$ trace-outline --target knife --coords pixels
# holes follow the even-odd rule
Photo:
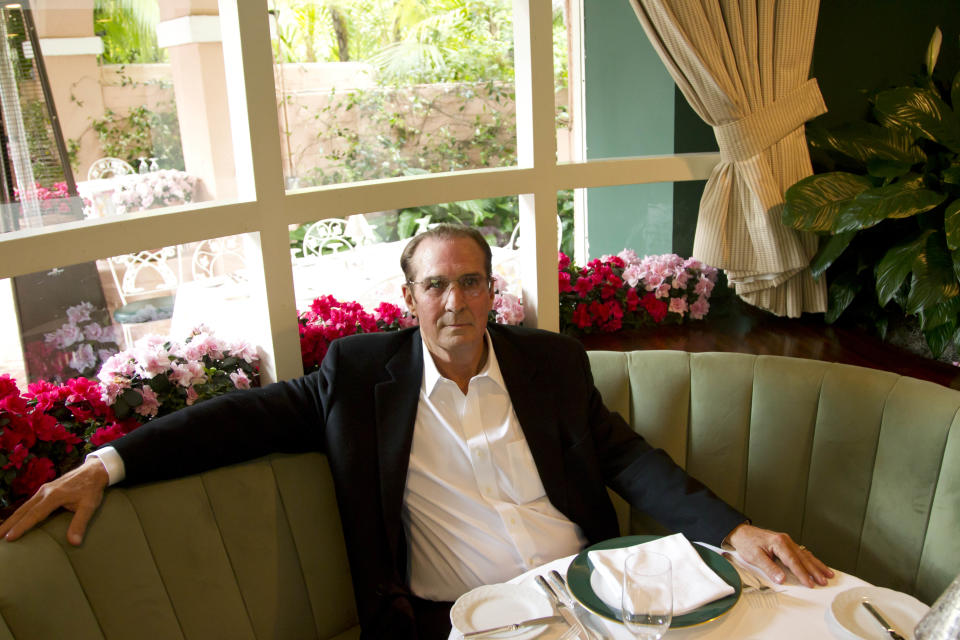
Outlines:
[[[577,637],[583,640],[589,640],[589,634],[571,609],[562,601],[554,590],[547,582],[542,575],[537,575],[535,580],[547,593],[557,610],[570,627],[577,630]]]
[[[513,631],[529,627],[565,621],[561,616],[554,615],[525,620],[520,622],[479,630],[468,632],[462,634],[464,639],[471,638],[475,638],[498,633]]]
[[[905,640],[903,636],[899,634],[883,616],[876,607],[875,607],[867,600],[863,600],[861,603],[883,628],[885,632],[889,635],[892,640]]]
[[[591,640],[607,640],[609,636],[608,632],[593,614],[586,609],[580,602],[574,599],[565,580],[561,574],[555,570],[551,570],[550,577],[553,581],[561,597],[568,606],[572,609],[574,614],[581,623]]]

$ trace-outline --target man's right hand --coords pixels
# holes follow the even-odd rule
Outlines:
[[[44,485],[27,501],[8,518],[0,524],[0,537],[13,542],[46,518],[57,509],[62,507],[74,513],[67,534],[67,541],[76,546],[81,544],[89,521],[102,501],[104,490],[109,485],[109,476],[102,462],[94,457],[90,457],[81,466]]]

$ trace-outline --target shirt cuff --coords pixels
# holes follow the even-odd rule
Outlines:
[[[87,455],[85,459],[96,458],[102,463],[108,474],[109,480],[109,486],[119,483],[125,478],[125,466],[122,458],[115,448],[111,446],[106,446]]]

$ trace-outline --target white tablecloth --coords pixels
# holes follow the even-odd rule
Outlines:
[[[826,587],[808,588],[791,579],[779,588],[784,590],[777,595],[778,601],[776,608],[754,607],[745,599],[758,597],[744,594],[731,610],[717,619],[694,627],[669,630],[665,638],[679,640],[687,639],[790,640],[830,639],[837,637],[831,629],[833,622],[828,619],[827,612],[833,599],[840,593],[853,587],[868,586],[867,582],[848,574],[837,572],[835,576]],[[548,563],[513,579],[510,583],[521,583],[539,590],[534,581],[535,576],[545,574],[554,568],[564,575],[574,555]],[[613,640],[633,640],[633,636],[620,624],[601,619]],[[552,640],[558,638],[566,628],[563,624],[554,624],[536,640]],[[448,640],[460,640],[460,634],[453,630]]]

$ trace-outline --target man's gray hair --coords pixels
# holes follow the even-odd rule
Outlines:
[[[441,223],[422,232],[413,237],[408,243],[401,254],[400,265],[406,281],[409,282],[415,279],[416,274],[412,273],[411,263],[418,246],[422,241],[428,238],[434,238],[443,240],[454,238],[466,238],[474,241],[483,252],[487,277],[492,276],[492,253],[489,245],[481,233],[475,228],[463,225],[445,223]]]

